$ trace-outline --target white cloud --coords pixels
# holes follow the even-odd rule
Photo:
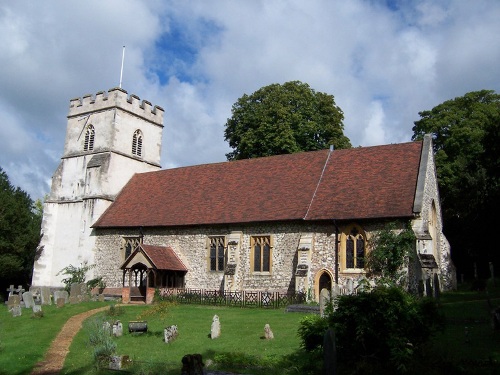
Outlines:
[[[162,165],[168,167],[222,161],[229,149],[223,138],[224,125],[237,98],[270,83],[297,80],[306,82],[314,89],[332,94],[345,115],[345,132],[355,146],[409,141],[418,112],[470,91],[485,88],[499,91],[500,29],[500,3],[495,0],[460,2],[426,0],[399,3],[399,10],[389,9],[381,2],[359,0],[336,2],[326,0],[290,1],[152,1],[124,0],[74,2],[51,0],[44,3],[20,0],[0,4],[0,62],[2,66],[0,73],[0,135],[12,138],[12,144],[0,153],[0,163],[14,182],[36,197],[42,196],[48,189],[46,182],[55,169],[63,148],[69,99],[118,86],[122,46],[126,45],[123,87],[128,91],[165,108],[165,127],[163,140]]]

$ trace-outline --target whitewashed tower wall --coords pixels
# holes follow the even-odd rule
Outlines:
[[[70,102],[64,152],[59,165],[52,178],[51,192],[44,204],[44,212],[42,226],[42,238],[40,244],[41,256],[35,261],[32,286],[62,287],[62,275],[56,275],[67,265],[79,266],[85,262],[93,265],[95,237],[91,226],[109,206],[123,187],[135,173],[159,170],[164,110],[134,95],[129,96],[125,90],[116,88],[108,91],[73,99]],[[141,139],[138,152],[138,142],[132,153],[134,133],[139,130]],[[90,125],[94,132],[91,148],[86,135]]]

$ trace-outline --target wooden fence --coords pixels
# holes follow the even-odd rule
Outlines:
[[[161,297],[166,300],[172,300],[180,303],[193,304],[216,305],[244,307],[281,308],[293,304],[298,304],[305,303],[306,299],[305,293],[289,292],[285,293],[264,291],[225,291],[197,289],[161,288],[159,292]]]

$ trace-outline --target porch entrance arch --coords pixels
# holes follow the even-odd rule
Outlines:
[[[122,299],[124,303],[132,301],[137,301],[151,303],[154,297],[155,289],[160,288],[184,288],[184,277],[187,272],[187,269],[175,253],[172,248],[168,247],[140,244],[138,248],[127,258],[121,268],[123,271],[123,278]]]
[[[314,293],[315,299],[318,303],[319,299],[320,292],[322,289],[326,289],[330,291],[332,290],[333,282],[333,276],[331,271],[327,269],[321,269],[316,273],[314,283]]]

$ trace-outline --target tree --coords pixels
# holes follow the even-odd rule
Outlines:
[[[11,184],[6,174],[0,166],[0,271],[0,284],[5,291],[4,285],[15,284],[27,285],[31,282],[32,270],[36,254],[36,250],[40,239],[40,232],[42,215],[40,202],[34,202],[27,193]]]
[[[327,148],[331,145],[338,149],[351,148],[350,140],[343,134],[343,112],[335,103],[334,96],[312,90],[308,84],[297,81],[293,81],[282,84],[273,84],[261,88],[250,95],[245,94],[232,106],[232,117],[227,120],[224,135],[233,151],[225,155],[228,160],[234,160],[323,149]]]
[[[412,255],[416,238],[409,221],[404,228],[398,230],[398,226],[396,222],[392,222],[387,224],[380,230],[376,232],[370,241],[370,250],[367,255],[366,267],[369,277],[374,276],[378,279],[378,284],[393,286],[405,286],[407,273],[403,268],[405,264]]]
[[[462,97],[446,101],[430,110],[419,113],[421,119],[415,122],[413,140],[422,139],[424,134],[432,133],[440,193],[442,200],[444,223],[444,232],[450,241],[453,251],[453,258],[461,273],[471,273],[472,267],[467,268],[471,259],[478,262],[484,269],[483,276],[487,277],[486,271],[488,262],[500,260],[496,251],[496,241],[488,230],[495,223],[500,207],[500,164],[498,156],[500,139],[500,96],[490,89],[467,93]]]

